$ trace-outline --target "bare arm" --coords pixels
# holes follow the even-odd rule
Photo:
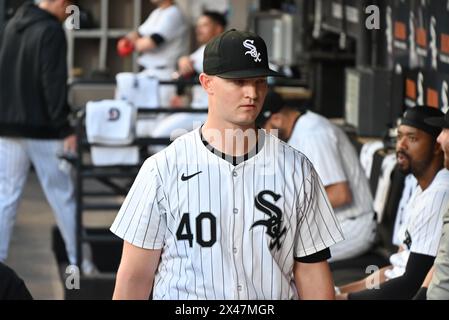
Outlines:
[[[295,262],[294,271],[294,275],[296,286],[300,299],[305,300],[331,300],[335,299],[333,278],[327,261],[323,261],[321,262],[308,264],[306,263]]]
[[[156,42],[151,38],[149,37],[139,37],[134,43],[136,51],[141,52],[151,51],[155,49],[157,46]]]
[[[393,268],[391,266],[387,266],[382,268],[361,280],[350,283],[339,287],[341,294],[336,296],[337,300],[347,300],[348,294],[349,293],[360,291],[368,289],[368,284],[372,285],[372,286],[381,284],[386,281],[385,271]]]
[[[432,266],[432,267],[429,271],[424,281],[423,282],[422,287],[428,288],[432,280],[433,275],[435,268],[435,266]]]
[[[125,241],[124,243],[121,261],[117,274],[116,283],[113,298],[115,300],[148,300],[153,285],[154,277],[159,261],[161,253],[161,250],[150,250],[139,248]]]
[[[150,51],[156,48],[158,46],[157,45],[154,40],[150,37],[138,35],[140,34],[136,31],[132,31],[126,35],[126,39],[127,37],[133,44],[137,52],[143,52]]]
[[[352,196],[350,188],[348,183],[346,182],[342,182],[336,184],[330,185],[325,187],[326,192],[331,204],[334,209],[345,206],[351,204],[352,200]]]
[[[126,38],[127,38],[133,42],[134,44],[136,40],[140,37],[138,32],[136,31],[131,31],[133,32],[129,32],[126,36]]]
[[[188,76],[194,73],[196,73],[195,72],[192,59],[188,56],[184,56],[178,59],[178,72],[183,76]]]

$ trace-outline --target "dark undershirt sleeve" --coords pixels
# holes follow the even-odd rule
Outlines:
[[[348,294],[348,300],[409,300],[413,298],[419,289],[433,264],[435,257],[421,254],[414,253],[412,252],[409,257],[404,275],[381,284],[379,289],[365,290]]]
[[[421,287],[413,298],[412,300],[427,300],[427,288],[425,287]]]
[[[303,263],[316,263],[320,262],[325,261],[331,258],[330,248],[327,248],[323,250],[308,256],[297,258],[295,256],[295,261]]]
[[[155,43],[158,47],[159,46],[163,43],[165,42],[164,36],[163,38],[160,34],[155,33],[150,36],[150,40],[151,38]]]

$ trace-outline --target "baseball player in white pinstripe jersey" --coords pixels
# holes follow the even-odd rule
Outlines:
[[[178,138],[166,149],[145,161],[110,230],[125,240],[114,295],[115,299],[147,299],[152,289],[154,299],[334,299],[332,278],[327,262],[330,255],[329,247],[343,239],[341,230],[327,198],[322,184],[312,165],[304,155],[262,130],[256,130],[254,122],[262,106],[267,90],[267,76],[278,76],[275,72],[269,69],[266,45],[260,37],[252,33],[230,30],[215,38],[205,47],[204,70],[199,79],[209,98],[209,112],[207,121],[202,127]]]
[[[449,205],[449,171],[443,167],[443,153],[440,145],[436,140],[441,130],[425,123],[426,118],[442,116],[442,112],[435,108],[424,106],[417,106],[406,111],[400,121],[396,146],[398,167],[405,173],[413,173],[418,183],[405,209],[406,220],[398,231],[398,236],[402,243],[398,252],[405,260],[405,270],[400,274],[392,268],[404,263],[397,264],[398,255],[391,259],[392,265],[377,271],[380,284],[378,290],[367,289],[367,284],[371,284],[370,281],[363,281],[345,286],[339,289],[344,293],[338,296],[339,299],[411,299],[419,288],[432,265],[437,252],[442,232],[443,216]],[[384,273],[386,269],[391,269],[391,272]]]

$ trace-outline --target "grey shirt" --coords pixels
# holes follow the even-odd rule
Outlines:
[[[443,218],[443,230],[438,252],[434,265],[435,269],[429,288],[427,292],[427,300],[449,300],[449,209],[445,214]]]

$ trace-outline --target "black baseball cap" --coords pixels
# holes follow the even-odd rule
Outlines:
[[[436,138],[441,132],[441,128],[436,127],[427,123],[426,119],[433,118],[440,118],[445,115],[438,109],[432,107],[426,106],[418,106],[409,109],[404,112],[403,116],[400,121],[400,125],[407,125],[424,131]]]
[[[285,102],[281,95],[276,92],[272,90],[268,91],[262,108],[256,120],[256,124],[262,128],[272,115],[277,113],[281,111],[285,104]]]
[[[444,116],[438,117],[434,117],[425,119],[425,122],[430,125],[435,127],[448,129],[449,127],[449,110]]]
[[[203,67],[204,73],[211,75],[215,75],[227,79],[234,79],[270,76],[283,76],[269,68],[267,49],[265,42],[261,37],[253,33],[244,31],[239,31],[235,29],[231,29],[212,39],[206,46],[204,54]]]

